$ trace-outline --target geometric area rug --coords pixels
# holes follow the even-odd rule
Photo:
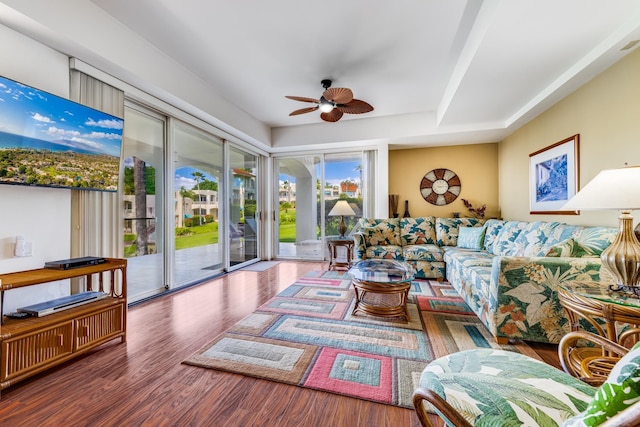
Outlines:
[[[374,317],[362,314],[351,315],[355,298],[347,272],[326,271],[311,271],[216,338],[182,363],[235,373],[412,409],[411,397],[424,367],[433,359],[461,350],[484,347],[499,348],[522,353],[539,359],[535,352],[523,342],[500,346],[448,283],[431,280],[415,280],[410,290],[408,304],[410,320]]]

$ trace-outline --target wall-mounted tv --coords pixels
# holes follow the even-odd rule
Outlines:
[[[0,184],[8,184],[108,191],[117,191],[122,147],[123,119],[101,112],[66,99],[0,76]]]

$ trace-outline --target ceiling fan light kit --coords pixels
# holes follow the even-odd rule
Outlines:
[[[335,104],[328,100],[323,96],[320,98],[319,109],[322,113],[323,112],[327,113],[331,111],[335,108]]]
[[[328,122],[335,122],[341,119],[344,113],[351,114],[361,114],[373,111],[373,107],[364,101],[353,98],[353,92],[347,88],[331,88],[332,80],[324,79],[321,84],[325,90],[319,100],[312,98],[293,96],[286,96],[286,98],[298,101],[318,104],[314,107],[309,107],[296,110],[288,115],[293,116],[320,110],[321,112],[321,119]]]

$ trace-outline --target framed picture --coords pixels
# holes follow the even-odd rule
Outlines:
[[[579,133],[545,148],[530,154],[529,173],[530,214],[554,214],[577,215],[580,211],[566,211],[560,210],[565,203],[577,193],[579,185]]]

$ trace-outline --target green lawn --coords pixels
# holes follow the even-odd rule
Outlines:
[[[295,243],[296,239],[296,223],[286,223],[284,224],[280,224],[279,233],[279,242]]]
[[[285,209],[281,208],[279,212],[279,242],[288,243],[296,243],[296,208],[287,208]]]
[[[189,231],[193,234],[185,236],[176,236],[175,241],[176,250],[200,246],[211,244],[218,243],[218,222],[213,222],[199,226],[194,226],[189,228]]]
[[[218,243],[218,222],[213,222],[198,226],[187,228],[192,235],[180,236],[175,236],[175,248],[177,250],[217,243]],[[296,237],[295,208],[289,208],[287,211],[281,210],[280,217],[281,221],[279,230],[280,236],[280,242],[295,243]],[[125,246],[125,257],[135,256],[136,248],[136,244]],[[129,240],[135,239],[135,235],[129,235]],[[291,220],[295,222],[286,222]]]

